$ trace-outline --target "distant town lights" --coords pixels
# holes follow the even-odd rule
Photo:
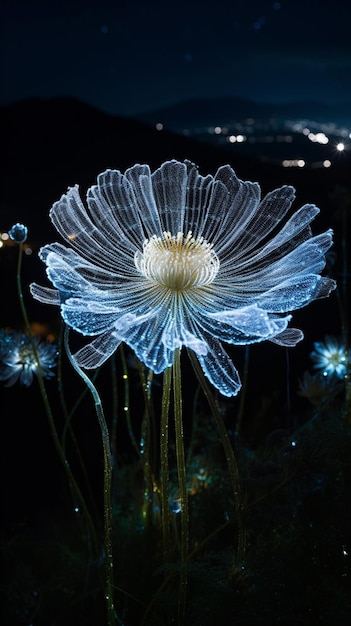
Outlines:
[[[286,159],[282,161],[283,168],[284,167],[299,167],[301,168],[305,166],[305,161],[302,159]]]
[[[226,139],[231,143],[236,143],[234,142],[243,143],[245,140],[246,142],[247,137],[245,135],[239,134],[237,135],[231,135]]]
[[[307,135],[310,141],[315,142],[322,144],[327,144],[329,141],[328,137],[322,132],[319,132],[315,134],[311,132]]]

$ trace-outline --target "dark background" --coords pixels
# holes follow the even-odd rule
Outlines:
[[[349,35],[350,9],[348,1],[336,0],[331,4],[325,0],[246,0],[221,0],[217,2],[196,0],[179,0],[174,3],[157,0],[89,0],[70,2],[66,0],[47,2],[36,0],[32,2],[3,0],[0,11],[1,103],[5,104],[31,97],[74,96],[106,112],[131,116],[195,98],[237,96],[263,102],[285,102],[311,100],[347,105],[351,104],[351,44]]]
[[[189,159],[198,164],[201,174],[212,173],[228,161],[240,178],[259,181],[263,194],[285,183],[297,187],[296,209],[306,202],[316,203],[322,211],[312,225],[315,235],[332,226],[335,242],[326,270],[340,283],[347,278],[343,264],[343,250],[348,250],[350,232],[345,217],[350,212],[350,153],[344,153],[331,169],[286,169],[255,158],[247,158],[165,131],[160,133],[131,116],[193,98],[229,96],[247,97],[260,102],[288,102],[309,99],[339,105],[341,113],[349,110],[351,99],[350,10],[346,2],[289,1],[275,2],[116,2],[87,2],[82,3],[4,2],[1,9],[0,210],[0,232],[5,232],[17,221],[29,226],[28,248],[33,252],[23,257],[22,280],[24,298],[30,320],[44,334],[52,332],[57,339],[59,328],[59,311],[33,301],[27,288],[32,281],[45,282],[45,270],[37,255],[41,245],[59,239],[47,216],[52,205],[68,187],[78,183],[83,195],[105,168],[125,169],[135,163],[148,163],[153,170],[168,158]],[[36,382],[29,388],[0,386],[2,482],[2,507],[6,541],[13,531],[44,535],[50,522],[72,512],[64,473],[56,455]],[[323,341],[325,334],[341,335],[338,292],[334,292],[329,299],[314,303],[294,314],[292,325],[304,330],[305,340],[289,352],[268,342],[250,349],[249,375],[242,435],[245,445],[254,449],[275,432],[292,432],[309,407],[308,400],[297,395],[299,380],[311,366],[310,355],[314,341]],[[5,245],[0,250],[1,301],[0,328],[24,328],[16,293],[17,246]],[[88,462],[93,487],[100,493],[102,452],[93,404],[88,396],[74,425]],[[67,403],[72,406],[82,386],[68,364],[64,362],[64,380]],[[46,385],[59,432],[63,429],[62,411],[55,378]],[[111,371],[105,365],[98,381],[105,400],[107,417],[111,409]],[[241,397],[224,402],[228,429],[234,429]],[[192,407],[193,381],[188,362],[184,357],[185,406]],[[245,348],[228,348],[241,376],[244,370]],[[128,459],[130,449],[126,432],[122,427],[118,453]],[[159,376],[155,386],[156,403],[159,399],[162,380]],[[138,387],[137,375],[132,368],[133,391]],[[185,428],[192,418],[188,407],[185,412]]]

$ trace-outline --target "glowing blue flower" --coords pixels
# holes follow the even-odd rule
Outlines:
[[[77,185],[52,206],[50,214],[53,224],[71,247],[55,243],[45,246],[39,254],[47,266],[47,275],[57,290],[32,284],[31,289],[33,296],[43,302],[60,305],[63,318],[68,325],[84,335],[97,337],[75,354],[77,361],[83,368],[97,368],[108,358],[122,341],[126,342],[146,366],[159,374],[172,364],[175,349],[186,346],[195,352],[206,376],[226,396],[236,395],[241,385],[237,371],[220,342],[243,345],[268,339],[282,345],[292,346],[302,339],[302,331],[287,328],[291,317],[287,312],[304,306],[316,298],[326,297],[335,286],[334,280],[319,275],[325,265],[325,253],[332,244],[332,231],[313,237],[309,225],[319,211],[314,205],[306,204],[282,224],[295,197],[293,187],[284,186],[270,193],[261,201],[259,184],[239,180],[230,166],[222,166],[214,176],[200,176],[194,163],[171,160],[152,173],[147,165],[135,165],[124,173],[111,169],[99,175],[97,184],[87,191],[87,209],[80,199]]]
[[[5,386],[10,386],[14,384],[19,380],[24,386],[30,386],[33,380],[33,374],[38,375],[38,366],[30,338],[25,334],[18,332],[13,332],[6,333],[2,331],[0,334],[0,381],[6,381]],[[41,342],[39,337],[33,337],[34,342],[41,366],[42,375],[46,378],[54,376],[52,369],[56,365],[57,355],[57,346],[48,342]]]
[[[331,336],[326,336],[324,343],[320,342],[314,342],[314,351],[309,355],[314,363],[313,367],[316,369],[321,370],[324,377],[335,376],[341,379],[346,375],[346,366],[347,362],[346,353],[346,349],[342,342]]]
[[[14,242],[18,243],[22,243],[26,241],[28,234],[28,230],[26,226],[22,224],[18,223],[14,224],[8,233],[10,237]]]

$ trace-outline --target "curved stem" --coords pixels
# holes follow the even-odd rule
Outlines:
[[[62,320],[59,337],[59,353],[57,369],[58,392],[60,397],[62,411],[65,421],[61,437],[61,445],[65,456],[66,456],[67,438],[67,433],[69,433],[74,447],[75,454],[78,460],[82,475],[84,479],[86,492],[89,497],[90,504],[94,517],[96,523],[99,524],[99,519],[95,499],[93,495],[86,467],[75,432],[72,425],[72,418],[84,397],[89,391],[86,386],[78,398],[70,412],[68,410],[65,399],[64,390],[62,368],[62,355],[64,328],[64,323]],[[94,378],[98,375],[98,370],[94,374]]]
[[[244,370],[242,378],[242,386],[240,394],[240,400],[235,432],[235,436],[236,442],[238,442],[241,434],[241,427],[243,418],[247,389],[249,362],[250,347],[248,344],[245,348]]]
[[[106,585],[105,597],[107,604],[108,626],[114,626],[116,615],[113,602],[113,563],[112,540],[112,515],[111,492],[111,486],[112,468],[109,435],[100,397],[95,387],[90,379],[80,368],[70,351],[68,342],[69,330],[66,326],[65,333],[65,347],[69,360],[76,371],[86,384],[91,392],[94,402],[102,437],[104,462],[104,482],[103,486],[104,504],[104,529],[105,551]]]
[[[234,504],[236,516],[236,520],[238,531],[237,558],[239,562],[243,560],[245,549],[245,542],[244,529],[242,521],[242,516],[243,506],[239,473],[235,456],[234,451],[229,439],[228,433],[220,413],[219,409],[195,355],[192,351],[188,350],[189,357],[192,365],[214,417],[215,417],[219,431],[227,463],[234,495]]]
[[[181,370],[180,357],[180,350],[176,349],[174,354],[173,377],[174,405],[175,433],[177,466],[179,489],[181,534],[180,557],[180,588],[178,604],[178,622],[179,626],[184,623],[185,611],[187,576],[188,536],[188,502],[185,459],[183,433],[182,412]]]
[[[21,270],[23,250],[23,243],[19,243],[19,250],[16,279],[17,283],[17,289],[21,311],[27,333],[30,339],[37,366],[37,375],[39,387],[49,425],[50,432],[57,452],[61,462],[67,475],[68,483],[76,503],[81,509],[86,520],[95,551],[96,559],[99,559],[99,546],[94,525],[83,496],[74,477],[57,432],[55,423],[48,398],[44,381],[40,359],[32,334],[30,325],[25,306],[23,296],[21,282]]]

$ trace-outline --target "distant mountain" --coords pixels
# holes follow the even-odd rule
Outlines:
[[[24,222],[29,228],[29,244],[35,253],[25,258],[23,266],[23,284],[27,285],[34,280],[38,282],[45,281],[44,267],[37,257],[38,246],[59,239],[49,217],[49,211],[53,203],[72,185],[79,183],[83,198],[88,187],[95,183],[98,174],[108,168],[115,168],[122,171],[136,163],[148,163],[152,170],[168,159],[190,159],[198,165],[201,174],[214,174],[219,166],[229,163],[241,179],[258,181],[264,194],[284,184],[291,184],[297,189],[298,207],[305,202],[314,202],[321,208],[318,231],[333,226],[338,241],[337,231],[339,224],[333,220],[333,203],[330,199],[336,189],[350,189],[350,160],[346,155],[335,166],[323,171],[304,168],[287,169],[270,163],[261,158],[232,153],[227,150],[164,130],[160,131],[139,121],[108,115],[77,100],[66,98],[47,99],[34,99],[0,108],[0,232],[7,231],[15,222]],[[0,326],[14,325],[14,306],[16,302],[16,249],[5,245],[0,250],[0,274],[2,282],[2,293],[7,296],[1,299]],[[30,319],[47,319],[50,307],[45,307],[28,297]],[[21,325],[21,314],[16,304],[18,324]],[[52,316],[57,314],[53,306]]]
[[[181,160],[186,158],[195,162],[203,173],[213,172],[229,160],[228,154],[223,149],[202,143],[192,138],[187,138],[166,130],[160,132],[141,121],[107,114],[76,99],[59,97],[50,99],[31,99],[0,108],[0,229],[9,228],[14,221],[25,220],[30,215],[31,223],[36,222],[36,231],[43,231],[49,227],[48,212],[52,204],[68,187],[78,183],[83,191],[94,183],[98,174],[106,168],[116,168],[122,171],[136,163],[148,163],[152,169],[159,166],[163,161],[174,158]],[[254,158],[237,155],[230,158],[231,163],[241,178],[270,179],[280,178],[280,168],[270,167]]]
[[[152,124],[160,122],[167,128],[178,131],[188,128],[228,124],[251,118],[262,120],[311,119],[320,122],[328,123],[332,121],[341,124],[351,124],[351,105],[332,105],[311,101],[276,104],[260,103],[245,99],[231,97],[195,99],[178,103],[172,106],[145,113],[141,113],[133,117],[141,121]]]
[[[329,189],[338,184],[349,184],[349,158],[342,158],[337,166],[323,172],[323,178],[317,170],[310,172],[297,168],[288,171],[257,156],[229,152],[221,146],[215,146],[165,130],[159,131],[140,121],[106,114],[78,100],[67,98],[32,99],[0,108],[0,231],[9,228],[17,221],[28,221],[32,230],[41,241],[56,234],[49,220],[48,213],[51,206],[70,186],[78,183],[83,193],[95,182],[98,174],[108,168],[116,168],[122,171],[136,163],[148,163],[153,170],[163,162],[173,158],[181,160],[190,159],[198,165],[202,174],[213,173],[223,164],[230,163],[241,179],[259,181],[264,192],[285,183],[295,185],[306,198],[317,203],[325,201]]]

